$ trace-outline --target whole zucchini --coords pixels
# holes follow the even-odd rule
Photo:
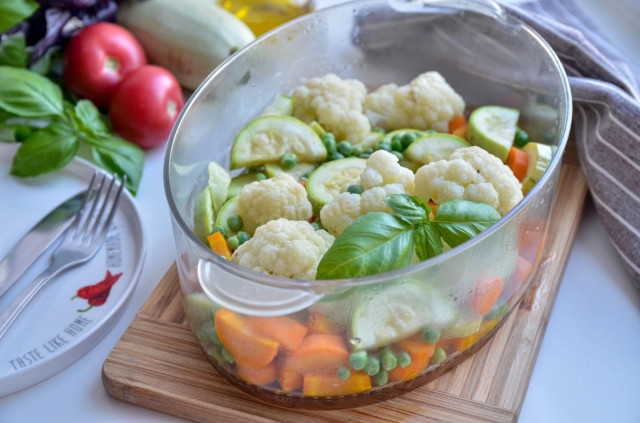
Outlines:
[[[120,6],[117,17],[118,23],[129,29],[142,45],[150,62],[160,65],[171,71],[185,88],[195,89],[204,79],[212,71],[236,49],[241,48],[256,38],[246,24],[225,10],[217,6],[210,0],[144,0],[125,2]]]

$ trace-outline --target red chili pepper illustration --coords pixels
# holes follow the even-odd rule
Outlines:
[[[80,288],[75,296],[71,298],[72,300],[78,297],[88,300],[89,307],[85,309],[78,309],[77,312],[85,312],[89,310],[94,306],[99,306],[105,303],[109,295],[112,286],[118,281],[122,274],[122,272],[115,275],[112,275],[110,271],[107,270],[105,278],[98,283]]]

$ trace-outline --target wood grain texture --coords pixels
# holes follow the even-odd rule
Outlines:
[[[105,361],[102,373],[103,384],[110,395],[123,401],[198,422],[399,422],[433,422],[446,423],[469,422],[511,422],[517,419],[574,238],[586,195],[586,183],[579,166],[565,162],[561,170],[547,241],[541,264],[519,307],[512,313],[485,346],[452,370],[426,385],[402,396],[378,404],[347,410],[325,411],[292,410],[265,404],[242,392],[230,384],[212,368],[187,325],[184,314],[175,263],[169,270]]]

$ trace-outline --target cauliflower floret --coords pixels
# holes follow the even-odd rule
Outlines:
[[[272,220],[257,228],[253,237],[248,241],[239,246],[232,255],[232,261],[243,267],[262,273],[291,278],[311,280],[315,279],[318,263],[334,241],[334,237],[322,229],[317,231],[307,222],[282,219]]]
[[[360,215],[361,195],[343,192],[322,208],[320,212],[320,219],[323,225],[329,232],[335,236],[339,235],[357,219]]]
[[[399,87],[395,84],[383,85],[374,92],[367,95],[364,106],[365,112],[374,126],[378,126],[388,129],[412,128],[425,130],[432,129],[442,132],[448,132],[448,122],[456,116],[464,113],[465,103],[461,96],[455,92],[440,73],[433,71],[421,74],[408,84]]]
[[[430,163],[421,167],[415,174],[415,195],[426,201],[431,200],[438,204],[454,199],[464,199],[474,201],[483,202],[492,206],[503,216],[516,205],[523,197],[521,185],[508,166],[504,165],[501,160],[479,147],[474,146],[456,150],[448,159]]]
[[[354,144],[362,141],[370,133],[371,127],[369,120],[363,113],[363,106],[367,92],[363,83],[357,80],[343,80],[334,74],[328,74],[320,78],[313,78],[307,81],[305,85],[296,88],[292,93],[295,100],[295,117],[307,123],[316,120],[326,129],[334,134],[338,140],[346,140]]]
[[[283,218],[294,220],[308,220],[312,215],[312,206],[308,199],[305,188],[290,175],[286,173],[281,173],[269,179],[253,182],[244,186],[239,193],[238,202],[238,214],[243,218],[243,230],[251,234],[260,226],[274,219]]]
[[[408,193],[412,193],[414,188],[414,175],[412,171],[398,164],[398,158],[393,154],[383,150],[378,150],[369,157],[366,162],[367,166],[360,176],[360,183],[365,190],[375,187],[380,187],[384,185],[396,183],[401,184]]]
[[[361,195],[343,192],[320,210],[320,218],[322,223],[332,235],[338,236],[359,217],[370,212],[383,212],[392,213],[385,201],[385,197],[394,194],[412,194],[414,187],[414,176],[412,172],[398,164],[398,157],[381,149],[373,153],[366,162],[367,167],[360,175],[358,183],[362,186],[364,190]]]

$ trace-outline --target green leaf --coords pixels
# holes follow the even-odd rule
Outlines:
[[[53,46],[46,51],[43,56],[30,66],[31,70],[41,75],[53,74],[57,77],[62,74],[63,60],[63,54],[61,46]],[[54,75],[49,75],[50,77]]]
[[[0,66],[0,107],[6,111],[22,117],[37,117],[55,115],[62,115],[63,111],[62,91],[59,87],[48,79],[34,72],[28,70],[4,66]]]
[[[142,176],[145,154],[139,147],[115,136],[105,134],[101,136],[85,136],[84,139],[91,145],[93,157],[96,163],[101,167],[120,176],[127,175],[127,187],[132,194],[136,194]]]
[[[11,172],[14,175],[22,177],[34,176],[60,169],[73,159],[78,149],[79,144],[77,136],[72,128],[62,121],[55,121],[46,128],[36,131],[24,141],[14,157]]]
[[[395,215],[399,217],[406,222],[413,225],[429,221],[429,215],[430,209],[426,202],[420,198],[415,196],[411,196],[404,194],[397,194],[395,195],[390,195],[385,198],[387,205],[391,208]]]
[[[2,0],[0,3],[0,33],[1,33],[11,28],[24,20],[32,14],[39,6],[37,2],[33,0]]]
[[[0,65],[3,65],[21,68],[27,67],[29,57],[29,53],[27,52],[24,34],[22,32],[10,35],[4,37],[0,46]]]
[[[443,244],[441,239],[441,235],[435,227],[430,224],[423,224],[414,228],[414,238],[416,254],[421,261],[428,259],[442,253],[443,248]]]
[[[443,239],[449,246],[454,247],[472,238],[485,230],[500,219],[500,214],[492,207],[485,203],[456,199],[444,203],[439,206],[437,213],[432,222],[437,228],[441,234]]]
[[[110,132],[109,128],[102,119],[102,115],[94,104],[89,100],[80,100],[75,106],[74,111],[79,121],[84,129],[89,131],[96,135],[105,134],[109,134]]]
[[[413,252],[413,239],[411,226],[396,216],[387,213],[373,212],[360,217],[339,236],[319,262],[316,279],[330,279],[353,278],[382,273],[402,268],[409,265]]]

